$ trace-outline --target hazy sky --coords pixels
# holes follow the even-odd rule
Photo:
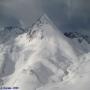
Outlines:
[[[53,21],[58,27],[59,28],[63,30],[68,30],[73,29],[71,30],[86,29],[88,31],[89,31],[90,25],[89,26],[90,22],[90,1],[88,0],[0,0],[0,13],[5,12],[10,14],[12,12],[14,16],[16,16],[24,21],[27,25],[31,25],[36,19],[42,15],[43,15],[44,12],[47,13],[47,14]]]
[[[52,17],[52,18],[55,22],[57,26],[61,29],[65,30],[70,29],[68,30],[72,29],[74,30],[87,29],[87,31],[90,27],[89,23],[90,25],[90,0],[43,0],[44,8],[44,9],[48,14],[48,15]]]
[[[41,5],[39,1],[40,0],[1,0],[1,1],[0,5],[1,3],[0,7],[1,5],[0,13],[4,13],[3,12],[7,15],[7,13],[11,14],[11,15],[19,18],[23,20],[26,24],[31,25],[33,22],[34,21],[42,14],[42,10]]]

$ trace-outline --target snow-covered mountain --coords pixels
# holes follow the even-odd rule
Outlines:
[[[89,79],[90,79],[89,76],[90,73],[86,74],[85,72],[89,72],[90,64],[89,65],[90,56],[90,52],[86,53],[80,45],[68,38],[61,32],[58,29],[48,17],[47,15],[44,15],[38,19],[32,26],[31,28],[28,28],[28,30],[23,29],[20,27],[8,27],[2,28],[4,29],[0,31],[0,85],[5,87],[9,87],[13,88],[14,87],[18,87],[19,89],[20,90],[80,90],[85,82],[86,82],[85,85],[87,85],[87,82],[90,82]],[[78,86],[77,82],[80,82],[81,84],[82,85]],[[89,90],[90,88],[88,89],[81,89],[82,90]],[[65,88],[69,87],[68,88],[68,89]]]
[[[81,48],[84,52],[90,52],[90,36],[85,34],[83,34],[79,32],[65,32],[64,35],[69,38],[73,40],[71,41],[74,41],[76,45],[77,43],[79,48],[80,46]]]
[[[78,32],[65,32],[64,35],[72,39],[76,38],[77,39],[79,43],[81,43],[85,40],[89,45],[90,43],[90,36],[82,34]]]

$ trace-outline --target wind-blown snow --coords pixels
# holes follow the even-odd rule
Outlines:
[[[89,61],[90,57],[89,52],[87,53],[82,50],[83,47],[80,47],[78,42],[78,44],[77,45],[75,40],[75,42],[64,36],[57,28],[47,16],[48,15],[43,15],[40,19],[36,21],[36,23],[32,25],[33,26],[27,30],[29,31],[26,31],[19,27],[13,27],[15,28],[10,27],[4,28],[5,29],[0,32],[0,85],[3,86],[8,86],[12,87],[16,86],[19,87],[20,90],[88,90],[90,89],[88,83],[90,82],[89,79],[89,70],[90,66]],[[80,82],[80,86],[79,84]]]

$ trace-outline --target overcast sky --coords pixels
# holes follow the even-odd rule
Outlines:
[[[53,20],[59,28],[64,30],[68,30],[72,29],[70,30],[86,29],[88,32],[88,30],[90,27],[89,23],[90,25],[90,0],[43,0],[44,9],[48,14],[48,15],[52,17]]]
[[[18,17],[18,18],[23,20],[26,24],[31,25],[41,14],[42,16],[43,11],[41,7],[41,3],[40,5],[41,1],[40,3],[39,0],[1,0],[1,1],[0,5],[1,3],[0,7],[1,5],[0,13],[2,13],[6,14],[5,17],[7,14],[8,12],[9,16],[11,14],[13,16]]]
[[[90,7],[89,3],[90,1],[88,0],[0,0],[0,13],[5,12],[11,14],[13,16],[11,13],[15,14],[13,15],[23,20],[27,25],[31,25],[31,24],[36,21],[35,20],[45,13],[47,13],[47,14],[53,21],[58,27],[59,28],[63,30],[68,30],[73,29],[71,30],[86,29],[88,32],[88,30],[90,27]]]

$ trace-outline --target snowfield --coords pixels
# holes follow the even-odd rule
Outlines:
[[[32,25],[32,27],[25,31],[24,29],[17,27],[7,27],[0,31],[0,86],[3,87],[19,87],[19,90],[90,90],[90,64],[90,44],[83,40],[82,44],[78,42],[77,39],[71,39],[67,37],[61,32],[58,29],[48,17],[47,15],[44,15]]]

